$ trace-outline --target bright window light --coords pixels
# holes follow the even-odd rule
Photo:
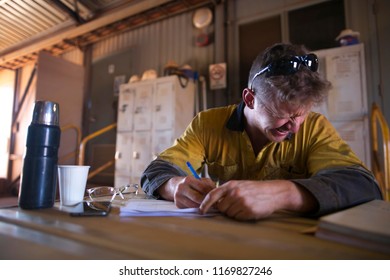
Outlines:
[[[4,86],[0,88],[0,147],[0,178],[7,178],[7,169],[8,165],[9,151],[10,133],[12,117],[13,99],[13,88]]]

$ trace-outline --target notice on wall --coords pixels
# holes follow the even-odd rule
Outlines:
[[[333,87],[329,93],[328,104],[329,105],[328,112],[331,119],[358,118],[364,113],[363,97],[360,58],[358,52],[349,52],[351,53],[337,54],[326,57],[327,75],[328,80],[331,81]]]
[[[226,63],[221,63],[217,64],[211,64],[209,67],[210,87],[210,89],[214,90],[217,89],[221,89],[226,88]]]

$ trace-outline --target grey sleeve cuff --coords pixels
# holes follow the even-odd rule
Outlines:
[[[187,176],[187,174],[179,167],[171,163],[157,158],[156,160],[152,161],[143,173],[141,177],[141,186],[143,190],[147,195],[156,197],[156,198],[160,197],[156,191],[159,187],[171,178],[177,176]]]
[[[314,213],[310,213],[311,216],[320,216],[337,211],[376,199],[383,199],[380,189],[373,175],[365,169],[359,166],[355,166],[351,167],[347,167],[330,169],[321,171],[312,177],[307,179],[296,179],[291,181],[303,187],[307,190],[314,196],[318,203],[319,207]]]

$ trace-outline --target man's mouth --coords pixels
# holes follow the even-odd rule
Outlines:
[[[282,128],[276,128],[277,131],[281,133],[287,132],[286,131],[286,130]]]
[[[275,129],[277,132],[284,135],[284,134],[288,134],[289,132],[288,128],[287,130],[285,126],[281,126],[281,127]]]
[[[280,128],[276,128],[271,130],[273,135],[275,136],[273,137],[284,137],[288,135],[290,133],[288,132],[290,131],[286,130]]]

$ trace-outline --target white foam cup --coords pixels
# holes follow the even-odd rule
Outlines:
[[[61,204],[67,206],[71,206],[83,201],[84,196],[85,192],[88,174],[90,166],[72,165],[58,165],[58,178]]]

